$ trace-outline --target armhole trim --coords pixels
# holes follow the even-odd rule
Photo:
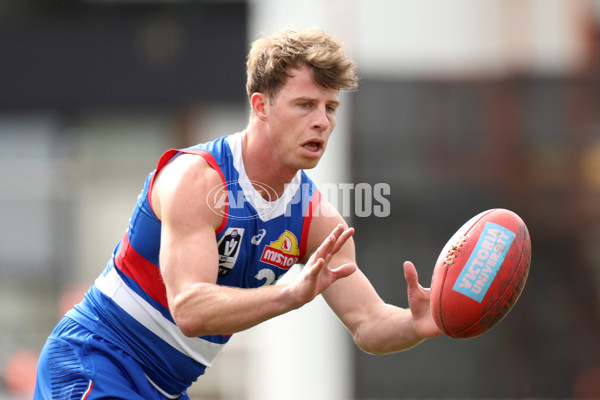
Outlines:
[[[213,155],[209,152],[205,150],[195,149],[170,149],[163,154],[159,160],[158,164],[149,184],[148,191],[148,201],[151,208],[154,211],[151,199],[152,199],[152,191],[155,178],[158,172],[167,164],[178,155],[182,153],[187,154],[194,154],[203,157],[212,168],[218,172],[224,185],[227,185],[226,180],[222,170]],[[226,203],[222,222],[215,232],[217,235],[223,231],[228,221],[228,206]]]
[[[306,253],[308,238],[309,231],[313,216],[317,213],[317,208],[321,201],[321,194],[319,190],[315,190],[305,212],[303,219],[300,248],[300,259],[303,259]]]

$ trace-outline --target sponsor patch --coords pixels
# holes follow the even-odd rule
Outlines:
[[[272,242],[268,245],[264,247],[261,257],[262,262],[276,266],[282,269],[287,270],[293,266],[299,259],[300,252],[297,239],[294,234],[287,230],[281,234],[278,240]]]
[[[218,243],[219,263],[219,276],[226,276],[233,268],[237,260],[241,247],[241,243],[244,233],[244,228],[228,228],[227,230]]]
[[[454,285],[452,289],[480,303],[485,296],[503,262],[516,234],[509,230],[497,224],[491,222],[487,222],[484,227],[477,243]]]

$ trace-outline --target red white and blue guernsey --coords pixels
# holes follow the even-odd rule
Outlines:
[[[161,158],[155,170],[149,174],[131,217],[127,231],[117,246],[106,268],[87,293],[83,301],[65,315],[122,349],[140,363],[148,380],[163,394],[174,398],[185,391],[211,364],[216,355],[229,340],[230,336],[213,335],[191,338],[185,336],[175,324],[168,306],[165,287],[161,278],[159,258],[161,223],[153,211],[150,200],[154,176],[175,157],[183,153],[200,155],[220,174],[227,194],[215,188],[216,203],[222,206],[223,222],[216,232],[219,254],[219,270],[217,284],[245,288],[253,288],[272,284],[305,254],[307,234],[313,212],[320,199],[320,195],[314,184],[303,171],[299,171],[277,201],[268,202],[260,196],[246,174],[241,156],[243,132],[185,149],[168,151]]]

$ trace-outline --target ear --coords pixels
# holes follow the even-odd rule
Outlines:
[[[265,94],[257,92],[252,94],[250,101],[252,109],[255,115],[261,120],[265,121],[267,117],[268,98]]]

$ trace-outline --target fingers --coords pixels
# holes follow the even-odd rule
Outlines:
[[[325,260],[322,258],[318,258],[310,267],[309,271],[308,269],[308,274],[313,277],[317,276],[325,264]]]
[[[329,252],[331,255],[336,254],[339,250],[354,233],[354,228],[345,229],[344,225],[339,224],[332,232],[329,236],[334,238],[334,246]]]
[[[342,229],[344,229],[342,225],[339,225],[336,229],[336,230],[339,228],[343,230],[341,234],[338,238],[336,242],[334,247],[331,252],[332,255],[337,253],[338,251],[354,233],[355,232],[354,228],[349,228],[345,230]]]
[[[338,252],[339,250],[354,233],[354,229],[352,228],[345,229],[345,227],[340,224],[332,231],[330,235],[326,238],[313,255],[314,259],[322,258],[328,261],[330,257]]]
[[[312,256],[307,264],[308,275],[315,277],[328,265],[332,256],[338,252],[354,232],[354,228],[345,229],[344,225],[341,224],[332,230],[331,234],[324,240]],[[343,265],[331,270],[336,279],[347,276],[354,272],[356,268],[356,266],[352,264],[348,265]]]
[[[335,243],[337,240],[337,236],[335,235],[335,231],[334,231],[323,241],[317,250],[313,255],[313,258],[316,259],[322,258],[325,259],[330,252],[334,247]]]

